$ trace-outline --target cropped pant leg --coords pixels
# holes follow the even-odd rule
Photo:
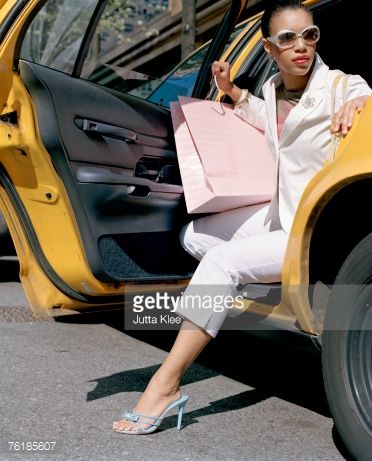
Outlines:
[[[201,218],[189,223],[182,231],[180,235],[182,244],[186,250],[200,261],[198,266],[187,288],[177,309],[177,314],[204,329],[213,337],[215,337],[227,315],[229,310],[226,306],[216,305],[202,307],[194,301],[198,294],[207,294],[212,299],[230,298],[235,296],[237,285],[251,283],[263,283],[280,282],[285,251],[289,235],[280,227],[279,218],[264,225],[268,204],[262,204],[242,208]]]

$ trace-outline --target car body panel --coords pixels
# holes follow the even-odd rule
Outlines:
[[[0,108],[4,109],[12,85],[13,77],[13,72],[14,54],[19,32],[26,21],[30,13],[33,9],[35,5],[35,2],[17,2],[17,0],[8,0],[0,10],[0,17],[1,33],[2,39],[0,43],[0,60],[1,64],[0,69],[0,79],[1,83],[0,96]],[[19,10],[19,16],[18,14],[8,26],[4,25],[9,17],[12,21],[11,13],[18,10]]]
[[[352,129],[340,144],[335,160],[315,175],[309,183],[302,196],[294,221],[288,246],[283,269],[283,297],[282,301],[293,307],[294,312],[303,326],[307,322],[314,329],[314,316],[312,308],[309,303],[308,291],[309,279],[309,250],[313,233],[314,225],[327,205],[344,187],[367,178],[372,179],[372,161],[368,139],[370,130],[370,122],[372,114],[372,101],[370,97],[362,114],[356,114]],[[292,259],[290,255],[299,255]],[[366,215],[365,220],[370,219]],[[357,163],[354,158],[358,158]]]
[[[3,141],[0,150],[0,160],[8,172],[18,194],[24,205],[36,231],[40,245],[44,254],[60,277],[70,286],[77,291],[93,295],[108,290],[108,285],[103,286],[91,273],[86,262],[75,220],[63,187],[51,164],[50,157],[34,130],[36,123],[34,112],[30,98],[18,76],[14,75],[13,86],[8,99],[8,106],[13,108],[22,106],[22,111],[18,110],[19,114],[19,122],[17,127],[7,124],[0,124],[0,139],[8,141],[6,145]],[[66,240],[70,243],[62,248],[57,243]],[[53,222],[53,232],[48,231],[48,222]],[[17,219],[18,213],[13,216],[13,221]],[[112,288],[110,294],[118,291]]]

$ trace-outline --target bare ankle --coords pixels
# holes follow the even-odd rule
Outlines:
[[[160,377],[155,374],[151,380],[149,384],[149,385],[154,386],[161,395],[165,396],[178,394],[180,389],[180,381],[176,380],[177,381],[173,380],[165,379],[160,376]]]

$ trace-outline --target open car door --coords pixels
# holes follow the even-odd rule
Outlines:
[[[169,110],[146,100],[144,96],[151,82],[143,80],[139,86],[135,81],[136,73],[120,67],[120,60],[114,53],[120,48],[113,37],[107,35],[107,23],[117,11],[110,0],[78,0],[72,4],[69,0],[18,2],[11,13],[14,22],[0,44],[0,61],[5,62],[6,80],[12,83],[0,91],[3,104],[0,129],[0,163],[1,203],[21,262],[21,277],[32,308],[71,307],[94,304],[121,303],[127,283],[155,283],[188,280],[197,264],[181,247],[178,237],[182,225],[189,219],[185,207]],[[195,96],[204,97],[210,84],[210,61],[218,58],[246,1],[232,2],[202,65],[194,91]],[[124,25],[125,17],[115,17],[115,24]]]

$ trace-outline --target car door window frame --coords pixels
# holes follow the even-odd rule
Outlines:
[[[108,1],[109,0],[97,0],[97,3],[93,11],[85,31],[82,37],[81,43],[79,47],[72,67],[73,69],[71,73],[64,72],[65,74],[69,75],[76,78],[80,78],[80,75],[86,54],[87,53],[93,36]],[[19,61],[23,42],[26,34],[31,24],[36,17],[49,0],[41,0],[37,6],[34,9],[25,22],[18,38],[13,63],[14,61],[13,67],[15,70],[19,70]],[[57,69],[52,69],[58,72],[63,72]],[[44,65],[39,63],[35,64]],[[29,3],[26,0],[25,3]]]
[[[205,98],[209,92],[210,86],[209,82],[211,73],[210,69],[210,65],[214,60],[215,58],[220,56],[229,37],[233,31],[237,20],[243,8],[245,8],[247,1],[244,2],[236,0],[232,2],[232,3],[228,11],[225,15],[209,48],[200,69],[193,91],[192,96],[198,98]]]
[[[108,2],[108,0],[99,0],[93,13],[87,28],[83,37],[82,42],[76,57],[75,64],[73,69],[72,76],[80,78],[84,63],[87,55],[94,35]]]
[[[19,0],[9,12],[7,16],[4,19],[0,26],[0,44],[2,43],[15,21],[29,2],[29,0]]]

